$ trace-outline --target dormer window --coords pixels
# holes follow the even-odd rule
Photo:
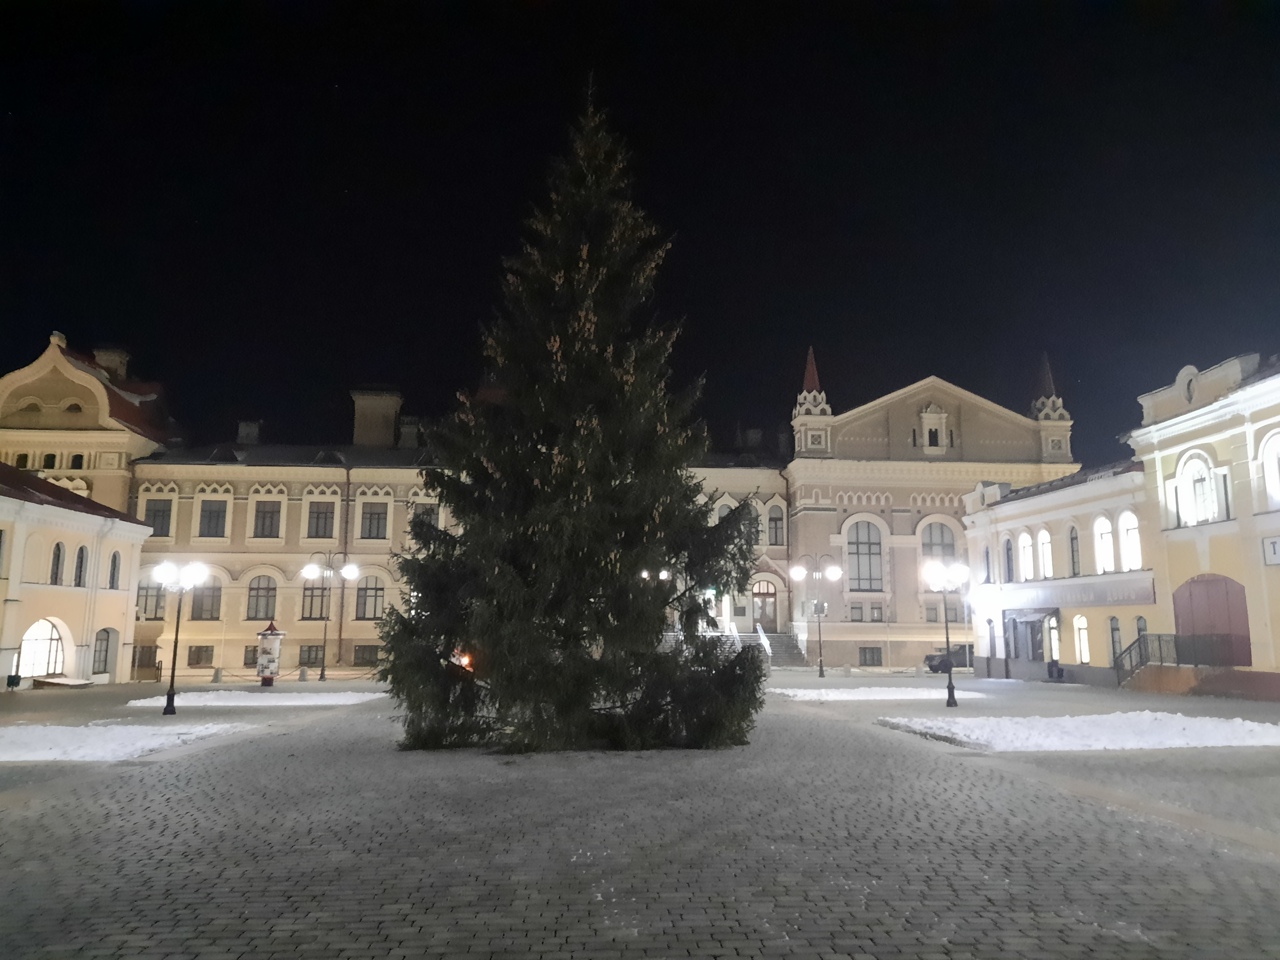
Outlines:
[[[928,447],[935,447],[939,446],[939,430],[936,428],[930,428],[928,431]]]
[[[924,439],[923,452],[927,455],[942,455],[954,441],[953,432],[946,429],[947,413],[936,404],[931,402],[921,411],[920,418],[921,435]]]

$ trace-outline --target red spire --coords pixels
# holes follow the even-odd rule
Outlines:
[[[803,392],[816,392],[821,390],[816,365],[813,348],[811,345],[808,351],[803,383]]]

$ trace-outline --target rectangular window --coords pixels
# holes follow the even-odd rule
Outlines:
[[[281,509],[282,505],[280,501],[258,501],[255,506],[253,538],[280,538]]]
[[[214,646],[192,646],[188,648],[188,667],[211,667],[213,664]]]
[[[387,539],[387,529],[388,503],[366,503],[362,506],[360,538],[365,539]]]
[[[430,526],[439,527],[439,509],[438,504],[420,502],[413,505],[413,515],[414,519],[424,519]]]
[[[883,622],[883,605],[878,603],[872,603],[870,609],[870,618],[872,622]]]
[[[332,538],[334,530],[335,503],[327,501],[311,503],[309,507],[307,538]]]
[[[216,621],[220,619],[221,585],[216,583],[209,585],[199,586],[192,589],[191,594],[191,614],[190,619],[194,621]]]
[[[171,537],[172,500],[148,498],[145,502],[144,513],[144,522],[152,528],[153,536],[160,537]]]
[[[304,645],[300,647],[299,662],[299,666],[316,667],[321,666],[323,661],[324,649],[324,645]]]
[[[156,667],[158,646],[153,645],[138,645],[133,648],[133,667],[146,670],[151,670]]]
[[[859,603],[850,605],[850,622],[862,622],[864,618],[863,613],[863,606]]]
[[[204,538],[222,538],[226,536],[227,501],[223,500],[203,500],[201,504],[198,536]]]
[[[377,666],[379,658],[380,645],[355,645],[354,650],[353,665],[369,667]]]
[[[243,667],[256,667],[258,659],[258,646],[255,644],[251,645],[246,645],[244,649]]]
[[[329,616],[329,588],[322,586],[304,586],[303,590],[301,620],[327,620]]]
[[[155,621],[163,620],[165,615],[165,594],[163,588],[156,584],[141,584],[138,590],[137,607],[138,615],[141,619]]]
[[[948,622],[952,623],[956,623],[960,621],[960,605],[958,600],[948,598],[945,603],[946,617]]]
[[[882,649],[878,647],[859,647],[859,666],[868,667],[877,667],[882,666]]]
[[[925,606],[925,618],[926,622],[933,623],[939,622],[938,615],[938,608],[936,604],[929,604]]]
[[[743,598],[735,596],[733,602],[733,615],[736,617],[746,617],[747,609]]]
[[[882,540],[880,529],[869,521],[857,521],[850,527],[847,551],[850,566],[849,577],[849,591],[883,591],[883,567]]]
[[[93,652],[92,673],[97,674],[107,673],[108,668],[108,659],[110,640],[110,635],[105,631],[100,631],[95,640]]]

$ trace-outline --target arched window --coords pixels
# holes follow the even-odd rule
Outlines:
[[[74,587],[84,587],[85,583],[87,563],[87,548],[81,545],[76,552],[73,580]]]
[[[65,549],[63,544],[60,542],[54,545],[51,561],[50,574],[49,581],[51,585],[60,585],[62,581]]]
[[[991,558],[991,552],[989,546],[985,546],[983,554],[984,566],[984,583],[993,583],[993,574]]]
[[[273,577],[266,575],[260,575],[252,578],[249,583],[248,592],[247,620],[274,620],[276,608],[277,584]]]
[[[884,587],[883,574],[882,538],[878,526],[869,521],[857,521],[849,527],[847,546],[849,566],[849,591],[882,591]]]
[[[943,560],[953,560],[956,554],[954,533],[948,525],[938,522],[934,522],[926,525],[922,530],[921,547],[922,556],[926,558],[935,558]]]
[[[1094,543],[1096,572],[1100,574],[1115,572],[1115,556],[1113,530],[1111,522],[1107,517],[1099,517],[1094,524]]]
[[[776,505],[769,508],[768,515],[768,543],[772,546],[779,546],[784,544],[784,515],[781,507]]]
[[[723,521],[731,511],[732,508],[727,504],[720,507],[717,512],[717,522]]]
[[[48,453],[43,456],[42,465],[44,470],[56,469],[56,454]]]
[[[1123,649],[1119,619],[1113,616],[1109,620],[1110,636],[1112,651],[1112,663],[1118,658]]]
[[[751,543],[758,545],[761,541],[761,536],[762,532],[758,512],[752,504],[748,503],[746,507],[747,518],[746,527],[748,539]]]
[[[1034,558],[1032,540],[1029,533],[1023,532],[1018,536],[1018,555],[1020,579],[1025,582],[1034,578]]]
[[[1125,511],[1120,514],[1118,521],[1119,546],[1121,569],[1125,571],[1138,570],[1142,568],[1142,550],[1139,534],[1138,521],[1135,514],[1131,511]]]
[[[1205,460],[1197,455],[1184,460],[1176,479],[1178,520],[1179,526],[1187,526],[1216,521],[1219,517],[1219,502],[1213,474]]]
[[[111,637],[111,631],[107,629],[101,629],[96,633],[93,651],[92,674],[102,674],[107,672]]]
[[[221,582],[215,578],[211,578],[206,584],[194,587],[191,591],[191,607],[190,620],[195,621],[215,621],[220,620]]]
[[[384,588],[379,576],[366,576],[359,581],[356,594],[356,609],[355,620],[378,620],[382,618],[384,611]]]
[[[46,619],[41,619],[32,624],[23,635],[18,653],[11,662],[9,673],[30,677],[36,677],[62,674],[64,667],[64,651],[61,635],[54,623]]]
[[[1089,664],[1090,657],[1087,618],[1082,615],[1077,615],[1073,621],[1075,636],[1077,662],[1081,664]]]
[[[1080,549],[1079,542],[1079,535],[1076,527],[1072,526],[1069,531],[1070,576],[1077,577],[1081,575]]]
[[[73,453],[71,456],[71,470],[84,470],[84,453]]]
[[[1269,508],[1274,509],[1280,507],[1280,432],[1269,437],[1263,444],[1260,450],[1259,456],[1261,464],[1263,481]]]
[[[1146,636],[1148,631],[1146,618],[1142,616],[1138,616],[1135,621],[1136,625],[1136,632],[1138,637]]]
[[[1011,583],[1015,581],[1014,568],[1014,554],[1013,543],[1011,539],[1004,539],[1004,582]]]
[[[121,557],[119,551],[112,553],[109,564],[108,589],[115,590],[119,590],[119,584]]]
[[[1057,661],[1061,659],[1060,648],[1060,630],[1058,618],[1051,615],[1046,619],[1046,623],[1049,645],[1049,650],[1048,652],[1050,660]]]
[[[1053,566],[1051,536],[1047,530],[1041,530],[1037,535],[1037,544],[1040,566],[1040,574],[1042,579],[1051,579],[1053,575]]]

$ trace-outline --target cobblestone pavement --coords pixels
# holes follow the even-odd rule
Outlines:
[[[1280,957],[1280,859],[1263,850],[1099,802],[1043,779],[1040,759],[999,759],[875,726],[877,715],[942,715],[941,702],[807,703],[771,698],[750,746],[726,751],[502,757],[473,751],[398,753],[389,703],[290,711],[290,719],[234,713],[259,729],[120,764],[59,765],[56,775],[0,791],[0,957],[9,958],[412,958],[820,957],[825,958]],[[960,688],[993,691],[993,700],[962,702],[964,712],[1073,712],[1072,708],[1163,709],[1166,701],[965,680]],[[778,672],[772,686],[810,685],[812,676]],[[855,677],[827,682],[918,684],[917,680]],[[1233,705],[1178,700],[1201,711],[1232,713]],[[199,711],[200,719],[223,719],[231,711]],[[1274,770],[1276,753],[1251,750]],[[1247,706],[1255,720],[1276,708]],[[1139,782],[1158,782],[1155,766]]]

